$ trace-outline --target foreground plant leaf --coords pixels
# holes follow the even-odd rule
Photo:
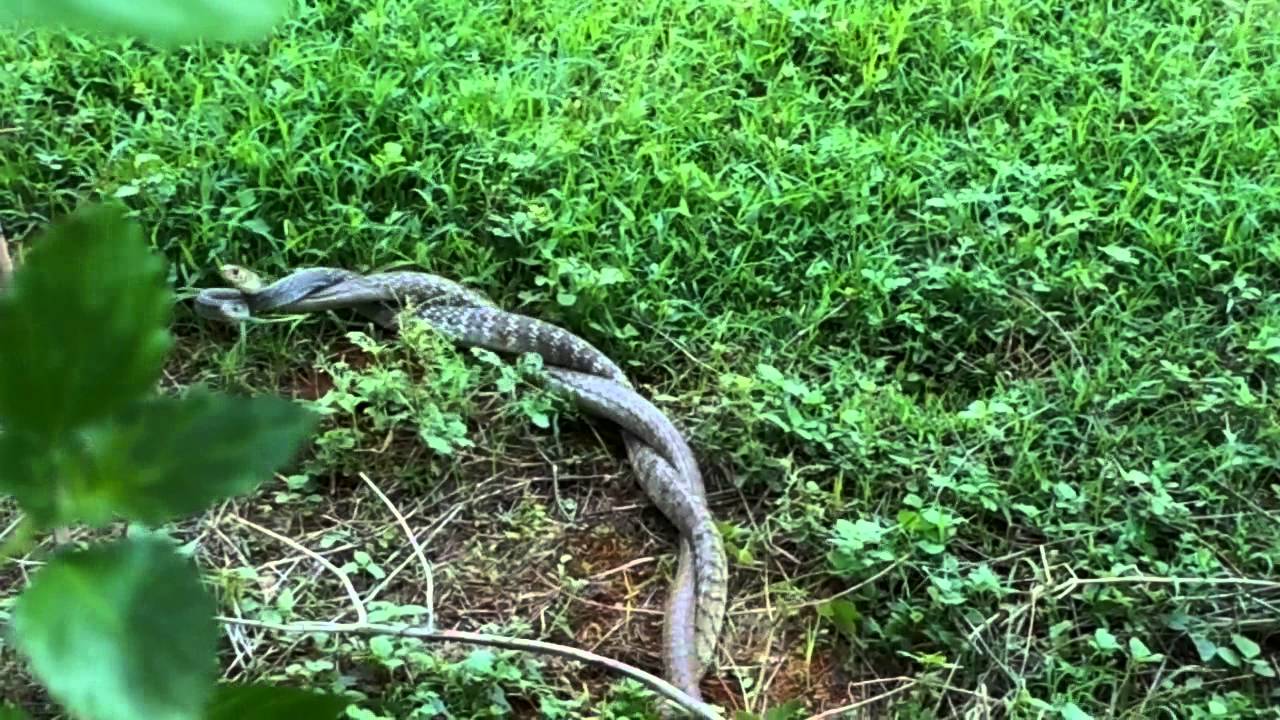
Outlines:
[[[8,705],[0,706],[0,720],[29,720],[29,717],[26,713],[19,709]]]
[[[135,35],[159,44],[174,45],[202,40],[221,41],[243,41],[261,39],[283,18],[288,8],[287,0],[8,0],[0,8],[0,21],[38,24],[50,27],[64,27],[87,32]]]
[[[200,719],[215,687],[217,629],[213,617],[216,605],[202,587],[194,565],[178,556],[170,544],[156,538],[137,538],[58,555],[36,575],[30,587],[19,597],[13,612],[12,624],[17,647],[29,659],[32,670],[54,698],[76,716],[88,720],[130,718],[162,720]]]
[[[12,493],[34,521],[42,527],[74,521],[98,526],[118,519],[157,524],[203,510],[214,501],[251,491],[289,461],[319,418],[300,405],[278,397],[237,398],[194,389],[183,397],[157,397],[135,403],[112,419],[84,431],[70,447],[44,447],[31,443],[22,434],[0,435],[0,488]]]
[[[307,718],[311,720],[332,720],[342,713],[350,702],[340,696],[313,692],[292,688],[255,684],[220,684],[217,689],[203,720],[278,720],[282,718]]]
[[[167,327],[173,305],[162,260],[149,249],[138,226],[125,218],[123,210],[110,206],[89,206],[52,224],[38,240],[13,278],[8,291],[0,301],[0,426],[44,437],[65,433],[76,426],[106,417],[153,387],[172,342]]]
[[[250,398],[226,396],[195,388],[181,398],[159,397],[132,407],[93,439],[99,448],[95,482],[104,506],[130,520],[155,524],[204,509],[214,501],[252,491],[293,457],[301,443],[314,427],[319,417],[300,405],[283,398],[268,396]]]

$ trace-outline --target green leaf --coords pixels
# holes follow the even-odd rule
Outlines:
[[[28,715],[20,709],[7,705],[0,706],[0,720],[30,720]]]
[[[853,550],[861,550],[867,545],[874,545],[880,543],[886,531],[878,522],[859,519],[854,523],[842,518],[837,520],[834,529],[834,537],[832,541],[838,545],[844,545]]]
[[[19,428],[30,434],[49,437],[112,414],[154,386],[172,341],[167,329],[172,303],[163,261],[149,249],[137,224],[127,221],[121,209],[108,206],[90,206],[58,221],[46,230],[13,278],[9,295],[0,299],[0,398],[0,417],[10,429]]]
[[[241,223],[242,227],[258,235],[268,239],[272,239],[270,226],[263,220],[259,218],[251,218]]]
[[[1063,720],[1093,720],[1092,716],[1083,710],[1073,702],[1068,701],[1060,710]]]
[[[775,367],[769,364],[763,363],[757,364],[757,373],[760,378],[771,383],[780,384],[784,382],[785,378],[783,374]]]
[[[1094,637],[1095,644],[1100,650],[1109,651],[1120,649],[1120,645],[1115,635],[1103,627],[1095,630]]]
[[[0,480],[0,488],[12,493],[41,528],[74,521],[99,526],[119,518],[156,525],[205,508],[214,501],[252,491],[290,460],[318,418],[302,406],[277,397],[241,398],[217,395],[196,387],[184,397],[158,397],[134,404],[111,420],[84,431],[82,446],[76,451],[39,453],[17,433],[0,435],[0,464],[13,469]]]
[[[383,636],[370,638],[369,645],[370,650],[376,657],[383,658],[388,658],[394,656],[394,646],[390,638]]]
[[[945,544],[922,540],[916,543],[916,546],[926,553],[933,555],[937,555],[945,552],[946,548]]]
[[[0,23],[14,21],[51,27],[67,27],[78,31],[111,34],[135,35],[162,45],[176,45],[202,40],[236,42],[263,39],[284,16],[289,6],[287,0],[9,0],[0,6]]]
[[[1218,648],[1212,641],[1207,638],[1200,636],[1193,636],[1192,640],[1196,648],[1201,661],[1206,663],[1210,661],[1215,657]]]
[[[803,703],[798,699],[793,699],[779,705],[776,705],[766,710],[763,716],[763,720],[792,720],[806,715]]]
[[[1233,644],[1243,657],[1250,660],[1255,658],[1260,654],[1261,650],[1260,646],[1255,642],[1245,636],[1238,634],[1233,634],[1231,637]]]
[[[116,541],[87,550],[59,553],[35,577],[14,608],[12,623],[17,647],[27,656],[34,672],[56,699],[75,715],[86,719],[147,718],[182,720],[199,718],[214,688],[217,674],[217,627],[213,619],[216,604],[205,591],[194,566],[176,554],[171,544],[153,537]]]
[[[281,718],[305,718],[317,720],[330,720],[339,716],[349,703],[341,696],[311,692],[292,688],[270,686],[263,684],[219,684],[203,720],[277,720]]]
[[[114,464],[115,472],[102,479],[113,484],[115,511],[132,520],[157,523],[203,509],[214,501],[252,491],[293,458],[304,439],[314,429],[319,417],[297,403],[271,396],[249,398],[225,396],[197,388],[180,398],[157,398],[137,406],[106,432],[102,456]]]
[[[1039,212],[1033,208],[1021,206],[1012,209],[1017,212],[1023,221],[1028,224],[1034,224],[1039,222],[1040,218]]]
[[[860,616],[855,606],[851,602],[841,599],[835,599],[826,602],[818,607],[818,614],[832,622],[833,626],[840,632],[851,638],[856,636],[857,622]]]
[[[1140,662],[1157,662],[1163,658],[1163,654],[1152,653],[1143,641],[1135,637],[1129,639],[1129,647],[1130,653],[1134,660]]]
[[[462,667],[479,675],[489,675],[493,673],[496,660],[496,656],[494,652],[486,648],[482,648],[471,651],[462,663]]]
[[[1138,263],[1138,260],[1130,248],[1114,245],[1107,245],[1100,248],[1107,255],[1118,262],[1132,265]]]

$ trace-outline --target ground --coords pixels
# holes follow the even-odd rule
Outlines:
[[[159,52],[136,43],[23,32],[0,36],[0,224],[20,243],[86,198],[117,197],[135,210],[185,298],[232,261],[275,276],[299,265],[427,269],[482,289],[503,306],[573,329],[606,351],[684,431],[698,455],[731,553],[731,614],[705,695],[729,710],[783,717],[1274,717],[1280,546],[1280,234],[1280,3],[1098,2],[632,2],[380,0],[360,6],[312,0],[262,44]],[[329,559],[372,611],[418,613],[430,602],[442,626],[515,634],[584,647],[657,672],[660,613],[674,564],[674,532],[638,490],[615,431],[568,410],[484,359],[423,338],[409,344],[347,317],[313,317],[229,330],[198,320],[180,303],[166,392],[200,382],[237,393],[276,393],[334,410],[298,461],[260,489],[170,529],[191,541],[227,616],[263,621],[351,619],[352,604]],[[335,636],[299,637],[228,623],[223,653],[225,675],[347,690],[365,710],[383,717],[637,717],[654,709],[636,687],[602,671],[537,657]],[[5,696],[43,702],[19,671],[0,679]],[[431,564],[433,596],[401,523],[413,530]],[[37,559],[6,565],[5,588],[20,588]],[[0,644],[0,663],[17,671],[21,660]]]

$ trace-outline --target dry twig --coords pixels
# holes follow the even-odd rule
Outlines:
[[[359,623],[367,622],[367,613],[365,606],[346,573],[319,554],[291,539],[237,515],[232,515],[231,519],[249,528],[279,541],[317,561],[337,577],[344,587],[351,600]]]
[[[395,517],[403,530],[424,570],[426,586],[425,590],[426,596],[427,620],[426,625],[427,629],[435,629],[434,588],[434,581],[432,568],[406,519],[396,506],[363,471],[358,474]]]
[[[380,636],[407,637],[427,642],[454,642],[486,646],[519,651],[549,654],[598,665],[627,676],[646,685],[667,699],[699,718],[706,720],[723,720],[723,716],[715,707],[695,699],[659,677],[623,662],[574,647],[540,641],[453,630],[434,630],[361,622],[353,623],[302,622],[287,624],[279,624],[220,616],[219,620],[223,622],[283,632],[300,633],[349,634],[365,637]]]
[[[861,684],[878,684],[890,682],[901,682],[899,686],[872,697],[843,706],[835,708],[811,716],[806,720],[823,720],[843,714],[865,706],[880,702],[899,694],[917,685],[919,681],[915,679],[903,677],[898,677],[885,680],[876,680]]]

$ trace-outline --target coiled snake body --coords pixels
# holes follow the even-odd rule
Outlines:
[[[381,326],[395,330],[406,310],[456,344],[509,353],[534,353],[542,357],[547,386],[571,399],[583,411],[619,424],[628,453],[645,493],[680,532],[677,573],[667,601],[662,654],[665,673],[671,683],[700,701],[699,683],[712,661],[727,602],[727,563],[721,537],[706,506],[703,480],[692,452],[679,431],[659,409],[635,391],[620,368],[603,353],[577,335],[541,320],[502,310],[483,294],[442,277],[418,272],[389,272],[366,275],[333,268],[304,268],[268,285],[240,266],[223,266],[221,275],[234,287],[205,289],[196,297],[195,310],[204,317],[234,323],[258,314],[315,312],[343,308],[355,309]]]

